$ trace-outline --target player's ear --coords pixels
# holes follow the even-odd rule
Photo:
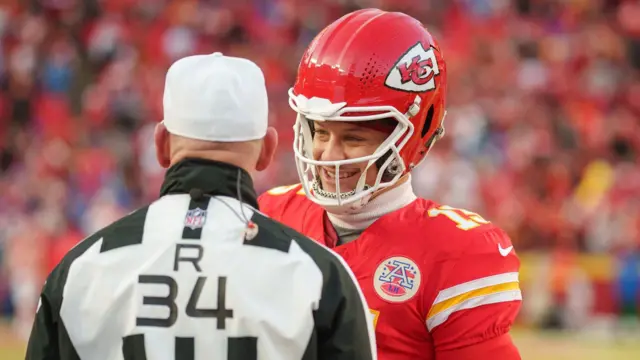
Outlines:
[[[164,168],[168,168],[171,164],[170,153],[170,135],[162,121],[156,125],[154,135],[154,139],[156,151],[156,156],[159,164]]]
[[[262,147],[260,155],[256,164],[256,170],[261,171],[265,170],[273,161],[277,147],[278,141],[278,135],[276,129],[273,127],[269,127],[265,136],[263,139]]]

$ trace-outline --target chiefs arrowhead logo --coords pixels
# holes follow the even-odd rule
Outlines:
[[[385,85],[391,88],[403,91],[412,92],[423,92],[435,89],[435,77],[440,73],[433,46],[425,50],[421,42],[419,42],[408,50],[393,67],[387,76],[385,81]]]

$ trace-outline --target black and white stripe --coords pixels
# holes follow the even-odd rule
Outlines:
[[[30,340],[26,359],[141,360],[202,360],[206,359],[237,360],[279,359],[287,360],[342,359],[368,360],[375,358],[375,343],[367,306],[352,273],[338,255],[230,197],[192,197],[186,194],[165,195],[152,204],[131,214],[88,238],[71,251],[50,276],[43,291],[42,302]],[[184,226],[187,212],[198,208],[207,212],[203,227]],[[246,217],[258,226],[258,235],[249,241],[245,239]],[[179,257],[198,260],[179,262]],[[135,320],[160,319],[155,322]],[[53,353],[67,355],[58,358]]]

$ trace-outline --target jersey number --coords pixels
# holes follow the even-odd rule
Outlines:
[[[484,224],[489,224],[490,222],[486,220],[476,213],[463,209],[459,209],[448,206],[442,206],[430,209],[427,214],[431,217],[435,217],[441,215],[445,216],[451,220],[456,223],[457,227],[463,230],[470,230]]]
[[[150,296],[143,296],[143,305],[165,306],[169,311],[168,318],[156,318],[136,317],[136,326],[158,327],[169,328],[175,324],[178,318],[178,307],[175,301],[178,295],[178,284],[172,277],[164,275],[139,275],[138,284],[159,284],[168,286],[168,295],[162,297]],[[217,308],[213,309],[198,309],[197,304],[207,280],[206,276],[199,276],[189,298],[185,311],[186,315],[193,318],[216,318],[217,328],[224,330],[226,326],[226,319],[233,319],[233,309],[226,309],[226,277],[218,277]],[[227,358],[235,360],[257,360],[257,337],[229,337]],[[123,354],[125,360],[136,359],[146,359],[146,352],[144,334],[135,334],[123,337]],[[175,337],[175,360],[195,360],[195,339],[191,337]]]

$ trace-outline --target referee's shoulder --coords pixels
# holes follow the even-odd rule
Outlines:
[[[260,212],[255,212],[251,220],[258,225],[259,231],[255,239],[245,241],[245,244],[260,246],[280,250],[288,253],[292,243],[297,244],[299,248],[313,259],[316,263],[322,267],[331,264],[341,267],[345,266],[338,254],[308,237],[280,222],[275,220]]]
[[[101,241],[99,252],[103,252],[129,245],[141,243],[147,211],[150,206],[146,206],[132,212],[82,240],[71,249],[65,255],[48,276],[44,291],[52,296],[54,301],[60,305],[62,293],[72,264],[92,247]]]
[[[63,260],[72,261],[83,254],[98,241],[102,241],[100,248],[100,253],[130,245],[140,244],[142,241],[146,217],[149,206],[145,206],[128,214],[89,236],[81,242],[68,253]]]

